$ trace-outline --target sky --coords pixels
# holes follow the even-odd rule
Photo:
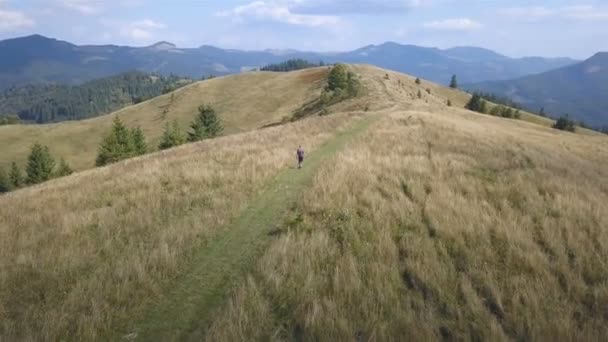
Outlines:
[[[529,0],[248,0],[226,0],[222,1],[202,0],[0,0],[0,39],[12,38],[36,33],[78,44],[113,44],[137,46],[147,46],[159,41],[169,41],[181,47],[195,47],[206,45],[246,50],[293,49],[312,51],[344,51],[388,41],[432,47],[477,46],[491,49],[512,57],[533,56],[586,58],[599,51],[608,51],[608,0],[553,0],[549,1]]]

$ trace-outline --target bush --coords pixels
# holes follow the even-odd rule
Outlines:
[[[181,130],[177,121],[173,121],[172,125],[166,124],[164,133],[159,144],[159,149],[163,150],[178,146],[184,144],[186,140],[184,135]]]
[[[29,156],[26,170],[27,176],[27,184],[39,184],[52,178],[54,174],[53,171],[55,167],[55,161],[51,155],[48,147],[36,143],[32,148]]]
[[[418,86],[419,85],[421,84],[421,80],[418,78],[416,78],[415,82]]]
[[[12,187],[11,188],[10,182],[4,170],[5,169],[0,168],[0,193],[5,193],[11,191]]]
[[[322,106],[334,104],[346,99],[358,96],[361,90],[360,82],[356,74],[347,70],[347,67],[343,64],[336,64],[329,73],[328,78],[328,84],[322,93],[319,101]]]
[[[554,125],[552,127],[556,129],[572,132],[576,131],[575,130],[575,125],[574,121],[569,119],[569,115],[567,114],[558,119]]]
[[[20,124],[20,120],[18,116],[8,116],[4,117],[0,117],[0,126],[5,125],[9,125]]]
[[[61,158],[59,166],[57,171],[56,174],[57,177],[62,177],[70,175],[74,172],[73,171],[69,165],[65,160],[66,159]]]
[[[472,98],[470,100],[465,107],[465,108],[470,110],[473,111],[481,113],[487,113],[487,104],[485,100],[483,100],[479,94],[473,94]]]
[[[450,99],[448,99],[447,102],[447,106],[450,107],[452,106],[452,103]]]

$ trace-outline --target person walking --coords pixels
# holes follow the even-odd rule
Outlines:
[[[298,168],[301,169],[303,164],[304,158],[304,151],[301,145],[300,144],[299,149],[298,147],[296,155],[297,153]]]

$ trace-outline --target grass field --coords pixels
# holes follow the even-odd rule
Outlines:
[[[166,123],[177,119],[183,129],[187,129],[197,113],[197,108],[203,104],[210,104],[215,108],[223,123],[227,134],[243,132],[281,121],[285,117],[289,117],[296,109],[318,96],[321,90],[321,82],[328,70],[325,68],[289,73],[256,72],[224,77],[198,82],[180,89],[172,93],[132,106],[111,114],[87,120],[41,125],[0,126],[0,167],[8,167],[13,160],[23,165],[33,143],[38,142],[48,145],[53,155],[65,158],[75,170],[81,170],[94,167],[97,151],[103,136],[109,132],[113,119],[117,114],[128,127],[140,126],[148,140],[148,146],[155,150]]]
[[[116,340],[125,338],[145,340],[150,336],[216,341],[267,340],[573,340],[603,340],[608,333],[608,140],[605,136],[567,133],[522,120],[509,120],[462,110],[468,95],[429,84],[416,85],[411,77],[367,66],[353,66],[365,85],[365,96],[330,107],[330,115],[197,143],[92,170],[0,196],[0,340]],[[312,160],[304,174],[293,171],[295,147],[303,144]],[[303,103],[285,100],[284,110],[263,121],[263,109],[252,109],[264,123],[279,120]],[[312,77],[301,88],[319,89]],[[270,76],[298,78],[301,73]],[[449,97],[455,106],[444,105]]]

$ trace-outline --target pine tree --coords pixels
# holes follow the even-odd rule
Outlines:
[[[58,169],[56,174],[58,178],[59,177],[62,177],[70,175],[74,172],[73,171],[69,165],[65,160],[64,158],[61,158]]]
[[[9,178],[12,188],[20,188],[23,182],[23,178],[20,170],[16,162],[12,162],[11,167],[9,173]]]
[[[570,120],[568,114],[565,115],[559,118],[553,126],[553,128],[557,129],[562,130],[573,132],[575,131],[575,125],[574,121]]]
[[[159,145],[159,149],[163,150],[166,149],[181,145],[185,142],[185,138],[177,121],[174,121],[172,125],[166,124],[164,132]]]
[[[48,180],[52,178],[55,165],[55,162],[47,146],[43,146],[37,143],[33,146],[29,156],[26,170],[27,176],[27,184],[37,184]]]
[[[545,117],[546,117],[546,115],[544,107],[541,107],[539,113],[540,116]]]
[[[112,130],[110,134],[106,136],[100,146],[96,162],[96,166],[101,166],[116,162],[133,156],[135,150],[130,132],[126,126],[122,122],[118,116],[114,120]]]
[[[459,88],[458,87],[458,83],[457,80],[456,75],[453,75],[450,82],[449,87],[455,89]]]
[[[470,110],[473,111],[479,112],[481,108],[483,100],[479,94],[473,94],[472,98],[470,100],[465,107],[465,108]]]
[[[140,127],[136,127],[131,130],[131,136],[135,155],[142,155],[146,154],[148,149],[147,146],[145,136],[143,132]]]
[[[195,120],[192,124],[191,127],[193,131],[188,133],[188,141],[193,142],[200,141],[209,138],[215,137],[223,131],[223,128],[219,120],[215,111],[211,106],[207,105],[203,105],[199,107],[199,113]]]
[[[4,170],[5,169],[0,168],[0,193],[5,193],[11,191],[11,186],[10,181],[7,176]]]

